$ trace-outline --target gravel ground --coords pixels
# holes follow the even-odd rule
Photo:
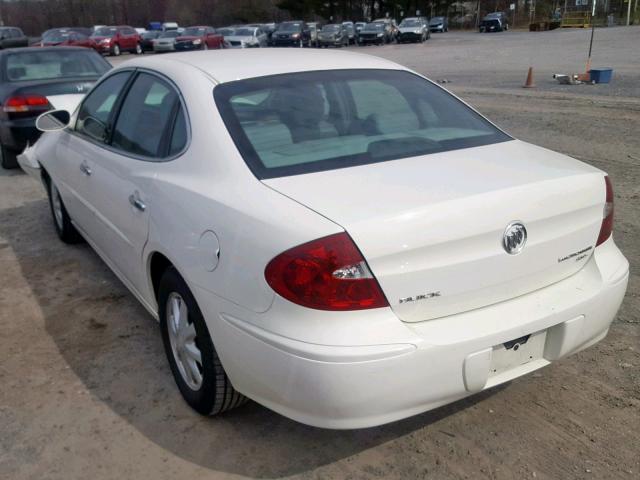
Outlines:
[[[610,172],[616,191],[616,240],[632,264],[628,294],[608,336],[598,345],[529,376],[437,410],[382,427],[343,432],[321,430],[297,424],[253,403],[219,418],[201,418],[180,400],[165,360],[157,325],[87,245],[63,246],[55,237],[42,187],[19,172],[0,172],[0,330],[0,479],[55,479],[274,478],[287,477],[324,479],[397,478],[472,479],[559,478],[637,479],[640,475],[640,310],[638,267],[640,263],[640,221],[637,203],[640,195],[640,27],[597,29],[593,65],[615,68],[613,84],[560,87],[550,77],[553,72],[577,72],[584,67],[589,32],[577,30],[539,33],[509,32],[502,34],[449,33],[436,36],[424,45],[352,48],[395,60],[435,79],[447,79],[449,88],[519,138],[571,155]],[[535,67],[538,89],[521,90],[529,64]]]

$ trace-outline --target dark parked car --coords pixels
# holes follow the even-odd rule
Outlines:
[[[482,20],[479,26],[479,32],[490,32],[505,31],[509,29],[509,26],[507,14],[503,12],[494,12],[486,15]]]
[[[380,22],[375,22],[373,23],[369,23],[364,26],[360,32],[359,39],[359,44],[364,45],[373,44],[380,45],[388,43],[392,40],[390,31],[386,27],[384,23]]]
[[[442,33],[448,31],[448,18],[443,16],[439,16],[435,17],[432,17],[429,22],[429,28],[431,32],[437,32]]]
[[[12,48],[21,47],[27,47],[29,43],[28,37],[26,36],[20,28],[14,27],[0,27],[0,49]]]
[[[142,54],[141,37],[134,28],[129,26],[107,26],[98,28],[94,33],[91,38],[98,44],[100,52],[115,56],[119,56],[123,51],[127,51],[138,54]]]
[[[262,28],[265,32],[267,36],[267,44],[272,47],[272,36],[275,31],[277,28],[277,24],[275,23],[265,23],[267,24],[262,24]]]
[[[341,24],[326,24],[318,34],[318,42],[320,47],[327,47],[331,46],[338,47],[349,46],[349,39],[348,32],[345,26]]]
[[[98,44],[88,35],[74,30],[56,29],[58,30],[46,32],[43,35],[41,40],[38,45],[42,47],[61,46],[75,46],[95,49],[98,50]]]
[[[153,30],[151,31],[147,31],[141,34],[141,38],[140,42],[143,52],[153,51],[153,41],[159,37],[162,32],[158,30]]]
[[[296,46],[300,47],[309,46],[311,41],[310,30],[304,21],[289,21],[279,24],[277,30],[272,35],[272,44],[275,46]]]
[[[52,108],[48,98],[54,95],[85,94],[101,76],[111,68],[110,64],[94,51],[86,48],[76,47],[39,47],[37,48],[11,49],[0,51],[0,155],[1,163],[4,168],[17,167],[16,156],[29,144],[33,144],[40,135],[35,127],[35,119],[42,113]]]
[[[355,44],[357,41],[357,37],[354,23],[350,21],[346,21],[342,23],[348,34],[349,44]]]
[[[428,20],[424,17],[410,17],[403,19],[399,26],[398,42],[423,42],[430,38],[430,34]]]

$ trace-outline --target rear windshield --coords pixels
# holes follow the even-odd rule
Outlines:
[[[192,27],[188,27],[190,28],[187,28],[183,31],[182,36],[201,36],[205,34],[205,28]]]
[[[231,136],[248,166],[258,178],[272,178],[348,167],[502,142],[512,139],[437,85],[407,71],[362,69],[307,72],[261,77],[222,84],[214,88],[215,101]]]
[[[364,26],[363,30],[368,31],[384,31],[385,27],[386,26],[382,23],[371,23]]]
[[[61,78],[94,77],[99,77],[111,68],[109,64],[101,56],[90,50],[81,49],[68,51],[64,50],[56,51],[47,50],[43,51],[32,51],[7,54],[4,75],[8,81],[26,81],[45,80]]]
[[[117,31],[117,27],[102,27],[100,28],[99,28],[94,32],[92,36],[95,37],[112,37],[116,35]]]

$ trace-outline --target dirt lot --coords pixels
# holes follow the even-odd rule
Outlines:
[[[436,79],[451,80],[445,85],[520,139],[559,150],[610,172],[616,191],[616,240],[632,264],[632,274],[626,300],[607,338],[595,347],[500,388],[394,424],[366,430],[342,432],[320,430],[297,424],[253,403],[220,418],[201,418],[182,402],[166,364],[157,325],[87,246],[64,246],[55,237],[43,191],[38,184],[19,172],[0,173],[0,457],[0,479],[62,479],[269,478],[290,477],[328,479],[364,478],[505,479],[640,478],[640,237],[640,48],[640,27],[597,30],[593,65],[615,67],[612,85],[559,87],[549,77],[554,72],[580,71],[584,62],[587,33],[582,31],[490,34],[443,34],[424,44],[360,49],[396,60]],[[538,88],[530,91],[519,88],[531,63],[536,68]]]

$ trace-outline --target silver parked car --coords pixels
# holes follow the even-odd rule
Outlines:
[[[153,47],[153,51],[157,53],[175,51],[175,44],[176,38],[181,35],[178,30],[170,30],[164,32],[157,38],[152,41]]]
[[[251,26],[249,27],[237,27],[233,29],[233,33],[231,35],[223,34],[226,41],[230,44],[232,48],[249,48],[266,47],[268,42],[268,37],[265,31],[260,27]]]

